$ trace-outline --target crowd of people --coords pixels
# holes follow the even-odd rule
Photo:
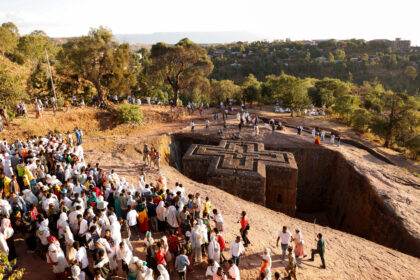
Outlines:
[[[188,193],[181,183],[169,186],[164,175],[160,173],[156,181],[148,178],[144,168],[140,169],[137,184],[130,184],[112,170],[108,172],[102,169],[99,163],[92,165],[85,163],[82,141],[83,132],[75,127],[76,142],[69,131],[65,137],[51,133],[45,136],[31,137],[25,141],[17,140],[11,144],[4,140],[0,144],[0,211],[1,215],[0,248],[11,260],[16,258],[14,235],[19,233],[24,237],[29,254],[37,254],[52,266],[55,279],[88,279],[102,280],[123,273],[128,280],[150,280],[187,279],[194,267],[206,261],[208,265],[202,279],[240,279],[240,269],[241,257],[251,242],[248,238],[250,226],[245,210],[240,215],[240,234],[230,243],[224,240],[226,225],[221,212],[213,208],[209,197],[202,198],[199,193]],[[299,228],[292,235],[285,226],[279,234],[277,241],[281,245],[283,263],[288,257],[287,277],[296,279],[296,258],[305,257],[303,236]],[[266,248],[262,254],[262,263],[258,275],[258,280],[268,280],[272,278],[270,249]],[[159,168],[160,153],[154,148],[143,145],[143,165]],[[318,234],[318,248],[312,251],[312,261],[315,254],[319,254],[325,269],[324,255],[325,249],[322,234]],[[140,241],[147,255],[141,260],[131,241]],[[276,272],[273,279],[280,279],[280,273]]]

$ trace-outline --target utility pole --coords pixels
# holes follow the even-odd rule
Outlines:
[[[57,98],[55,90],[51,68],[49,60],[49,56],[48,55],[46,47],[45,49],[46,56],[47,62],[48,70],[50,77],[53,91],[54,97],[54,101],[52,105],[53,107],[54,117],[56,114],[56,110]]]

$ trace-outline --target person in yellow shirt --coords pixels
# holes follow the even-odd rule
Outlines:
[[[11,179],[6,176],[4,172],[1,172],[0,175],[0,192],[5,194],[7,197],[7,195],[9,192],[9,185],[11,181]],[[7,190],[7,194],[6,192]]]
[[[212,206],[211,207],[211,202],[209,201],[209,197],[206,197],[204,205],[203,213],[205,213],[209,214],[211,210]]]
[[[17,176],[13,174],[12,179],[8,184],[7,187],[5,185],[4,192],[5,197],[9,197],[10,195],[14,193],[18,195],[20,194],[20,189],[19,185],[17,181]]]

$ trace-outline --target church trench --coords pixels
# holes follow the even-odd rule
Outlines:
[[[289,152],[294,155],[298,169],[297,192],[296,203],[297,217],[304,219],[305,214],[325,213],[329,227],[353,234],[380,244],[420,258],[420,243],[406,229],[399,218],[389,209],[375,192],[367,178],[355,170],[340,153],[321,147],[299,147],[275,145],[265,145],[265,150],[284,151]],[[170,146],[170,164],[183,173],[182,158],[192,144],[217,145],[222,139],[218,137],[187,133],[173,134]],[[204,174],[198,174],[193,180],[201,182],[200,177]],[[203,170],[208,170],[204,166]]]

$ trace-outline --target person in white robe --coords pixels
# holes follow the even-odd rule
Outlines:
[[[133,256],[132,252],[129,247],[125,242],[121,242],[118,247],[117,252],[117,258],[118,260],[122,260],[124,263],[128,265],[130,263],[131,259]]]
[[[216,238],[213,234],[210,238],[210,241],[208,247],[208,257],[209,259],[213,259],[215,261],[220,259],[220,245],[216,240]],[[216,270],[217,272],[217,269]]]
[[[177,219],[177,211],[175,206],[171,205],[168,209],[167,221],[170,226],[175,229],[177,229],[179,225]]]
[[[80,205],[76,206],[76,210],[70,213],[68,217],[69,219],[69,225],[73,233],[77,233],[78,227],[78,223],[77,216],[80,215],[78,214],[83,215],[83,212],[82,207],[83,206]]]
[[[166,207],[164,201],[160,201],[156,210],[157,214],[157,217],[159,221],[164,222],[167,217],[168,213],[168,211]]]
[[[36,234],[36,235],[39,239],[40,240],[42,245],[46,247],[47,245],[48,247],[48,237],[50,236],[50,232],[48,226],[48,221],[46,218],[45,220],[41,222]]]
[[[201,239],[201,244],[207,244],[209,242],[208,239],[208,233],[207,235],[208,231],[206,225],[204,225],[203,220],[199,219],[198,222],[199,227],[200,225]]]
[[[4,234],[0,232],[0,251],[3,251],[7,256],[9,253],[9,248],[7,244],[6,238]]]
[[[214,209],[213,212],[215,216],[213,218],[216,224],[216,226],[220,233],[225,231],[225,225],[224,220],[221,214],[216,211],[218,210]]]
[[[193,251],[195,262],[200,263],[202,262],[202,257],[201,244],[202,246],[201,239],[202,241],[201,232],[201,227],[197,224],[191,232],[191,246]]]
[[[36,196],[33,194],[31,190],[27,189],[26,189],[22,191],[23,193],[23,198],[27,204],[36,205],[38,204],[38,200]]]
[[[67,260],[66,259],[64,253],[60,247],[59,243],[55,237],[51,236],[47,239],[50,244],[48,248],[48,251],[46,255],[47,259],[47,262],[53,265],[53,273],[55,273],[56,274],[58,279],[62,278],[62,275],[65,271],[68,266]]]
[[[109,217],[110,222],[111,226],[110,225],[111,238],[114,240],[115,246],[118,246],[120,243],[122,239],[121,236],[121,226],[117,219],[115,215]]]
[[[158,270],[160,274],[158,278],[156,279],[159,280],[170,280],[170,276],[168,272],[165,267],[161,264],[160,263],[157,267]]]
[[[151,268],[147,267],[145,263],[142,263],[140,267],[139,266],[139,271],[137,275],[137,280],[154,280],[153,275],[153,270]],[[138,262],[137,264],[139,264]]]
[[[11,158],[12,156],[8,154],[7,155],[4,161],[4,171],[5,175],[9,178],[11,178],[13,174],[13,170],[11,166]]]
[[[58,236],[59,240],[60,239],[64,238],[64,235],[63,230],[68,226],[69,226],[68,222],[68,218],[66,213],[64,212],[62,213],[61,213],[57,222]]]
[[[71,259],[70,257],[71,249],[73,248],[73,244],[75,240],[74,239],[73,233],[71,231],[70,227],[67,225],[63,230],[64,238],[65,240],[66,256],[67,259]]]
[[[85,272],[81,271],[80,267],[77,265],[73,265],[71,268],[71,279],[74,280],[85,280]]]

